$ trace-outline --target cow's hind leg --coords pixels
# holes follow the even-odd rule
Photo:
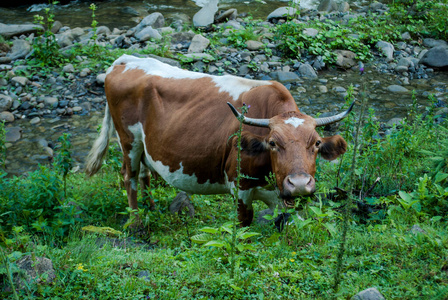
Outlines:
[[[149,206],[150,210],[155,210],[155,202],[154,202],[150,188],[151,173],[149,169],[142,160],[140,167],[139,181],[140,183],[141,192],[143,201],[149,202]]]
[[[124,185],[127,193],[128,203],[130,208],[134,210],[138,208],[137,197],[138,169],[136,170],[135,165],[133,168],[132,161],[132,156],[129,151],[123,150],[123,164],[121,172],[123,175],[124,181]]]

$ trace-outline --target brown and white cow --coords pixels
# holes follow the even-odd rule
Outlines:
[[[228,138],[238,130],[239,122],[227,105],[242,107],[243,103],[250,106],[243,125],[241,172],[255,179],[242,179],[239,196],[239,218],[243,226],[248,226],[253,218],[252,200],[262,200],[273,210],[277,205],[283,205],[299,195],[312,194],[315,190],[316,159],[318,152],[325,159],[332,160],[345,153],[347,145],[344,139],[338,135],[323,138],[316,132],[315,127],[339,121],[348,114],[350,110],[332,117],[316,119],[301,113],[289,91],[279,82],[251,80],[229,75],[217,76],[183,70],[163,63],[155,59],[123,55],[108,69],[105,84],[107,105],[100,135],[87,158],[86,173],[91,176],[99,170],[108,147],[108,142],[115,128],[123,153],[123,165],[122,170],[130,208],[137,209],[137,184],[139,178],[142,189],[149,186],[150,172],[156,172],[169,184],[190,194],[212,194],[233,193],[236,179],[237,156],[236,137]],[[267,185],[265,178],[271,171],[275,174],[277,187],[274,192],[262,188]],[[234,114],[239,113],[232,107]]]

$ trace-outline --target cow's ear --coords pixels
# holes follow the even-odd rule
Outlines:
[[[322,144],[319,148],[319,152],[324,159],[329,160],[333,160],[340,156],[340,155],[345,153],[347,149],[347,144],[345,140],[339,135],[323,138],[323,142]]]
[[[243,132],[242,134],[241,145],[242,150],[245,154],[250,155],[257,155],[266,151],[267,149],[265,139],[264,137],[252,134],[252,133],[247,132]]]

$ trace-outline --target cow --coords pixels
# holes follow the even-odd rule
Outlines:
[[[315,190],[316,158],[319,152],[324,159],[333,160],[346,152],[347,142],[339,135],[321,138],[316,131],[316,126],[322,126],[339,121],[348,115],[353,105],[345,112],[327,118],[314,118],[300,112],[290,92],[281,83],[274,81],[253,80],[230,75],[217,76],[180,69],[151,58],[140,58],[124,54],[107,70],[105,89],[107,104],[100,134],[87,157],[86,174],[92,177],[100,168],[110,140],[115,128],[123,155],[122,171],[130,208],[137,209],[137,187],[139,181],[143,191],[147,192],[152,172],[158,174],[169,184],[189,194],[218,194],[233,193],[237,176],[237,137],[232,135],[239,129],[238,115],[243,121],[241,140],[241,173],[250,177],[241,179],[238,197],[238,218],[242,226],[249,226],[253,218],[252,200],[261,200],[272,209],[291,205],[295,196],[312,194]],[[265,188],[268,184],[266,177],[275,173],[275,190]],[[244,104],[249,108],[247,114],[241,115],[235,107],[241,108]]]

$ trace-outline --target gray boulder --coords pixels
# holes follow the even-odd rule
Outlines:
[[[105,82],[106,74],[104,73],[100,73],[102,74],[98,74],[96,78],[96,81],[98,85],[103,86]]]
[[[423,41],[423,45],[428,48],[432,48],[441,46],[448,47],[448,43],[446,41],[442,40],[436,40],[432,38],[425,38]]]
[[[162,37],[158,31],[150,26],[148,26],[143,29],[135,34],[135,37],[141,41],[147,41],[151,39],[159,40],[163,38]]]
[[[309,64],[306,63],[299,66],[298,70],[302,77],[308,78],[309,79],[313,79],[318,77],[314,68]]]
[[[209,0],[209,2],[204,5],[193,17],[193,25],[196,27],[204,27],[213,24],[215,15],[218,10],[218,0]]]
[[[413,67],[414,66],[414,62],[410,59],[412,58],[405,57],[402,57],[398,62],[396,68],[395,66],[395,71],[398,72],[404,72],[408,71],[409,67]]]
[[[229,9],[220,14],[216,17],[216,22],[221,23],[229,20],[233,20],[236,19],[237,15],[237,10],[235,9]]]
[[[13,103],[13,99],[9,96],[2,94],[0,94],[0,112],[2,111],[6,111],[10,109]]]
[[[39,31],[43,31],[44,29],[41,25],[31,24],[14,25],[10,24],[6,24],[0,23],[0,35],[4,37],[4,38],[8,38],[14,36],[18,36],[24,34],[36,33]]]
[[[29,285],[32,284],[48,284],[54,281],[55,277],[55,272],[52,261],[50,259],[43,257],[36,257],[33,259],[31,255],[27,255],[16,262],[19,269],[19,276],[15,276],[16,284],[21,288],[25,287],[24,281]]]
[[[6,128],[5,129],[5,141],[8,142],[15,142],[19,140],[21,138],[22,128],[18,127],[8,127]]]
[[[351,300],[385,300],[384,296],[375,288],[370,288],[365,290],[364,290],[352,297]]]
[[[354,52],[346,50],[335,50],[334,52],[337,56],[336,65],[344,69],[348,69],[356,65],[357,64],[355,60],[356,55]]]
[[[389,92],[396,93],[408,93],[409,91],[409,90],[402,86],[398,85],[391,85],[387,87],[387,89]]]
[[[0,112],[0,121],[5,121],[6,123],[11,122],[13,122],[15,119],[14,115],[11,112],[7,111],[2,111],[4,112]]]
[[[158,28],[164,27],[165,23],[165,21],[164,17],[161,13],[157,12],[156,12],[149,15],[142,20],[135,28],[135,32],[137,33],[147,27]]]
[[[247,48],[247,49],[251,51],[255,51],[260,49],[264,47],[264,44],[258,41],[250,40],[246,42]]]
[[[334,11],[338,11],[339,8],[337,3],[335,1],[331,0],[322,0],[319,5],[317,9],[319,11],[330,12]]]
[[[393,59],[394,50],[395,50],[393,45],[391,43],[382,41],[378,41],[376,45],[375,46],[387,59],[387,61],[392,61]]]
[[[11,52],[7,54],[7,58],[8,57],[12,60],[14,60],[24,58],[30,53],[32,49],[31,45],[28,41],[19,39],[13,41],[13,45],[11,49]]]
[[[438,46],[430,49],[424,54],[419,63],[431,67],[437,67],[439,68],[448,66],[448,48],[443,46]]]
[[[267,18],[268,21],[271,21],[279,19],[284,19],[288,17],[293,17],[297,14],[297,10],[296,8],[286,7],[282,7],[278,8],[269,14]]]
[[[314,37],[318,35],[319,31],[317,29],[313,28],[306,28],[303,30],[303,34],[310,37]]]
[[[196,34],[191,41],[191,43],[188,49],[188,53],[200,53],[204,51],[209,45],[211,41],[199,34]]]

